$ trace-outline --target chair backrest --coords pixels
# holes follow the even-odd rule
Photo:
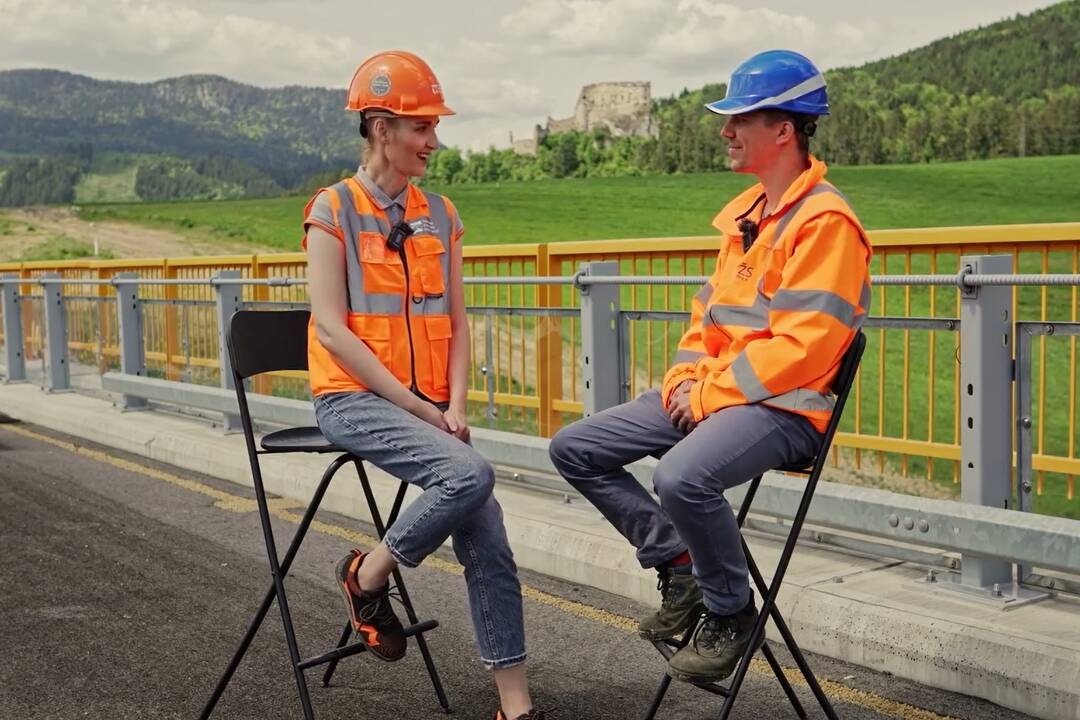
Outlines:
[[[862,331],[858,331],[850,344],[843,357],[832,387],[836,399],[833,411],[823,437],[820,452],[827,452],[830,446],[834,435],[841,419],[844,407],[855,378],[866,343],[866,337]]]
[[[845,399],[853,384],[863,352],[865,348],[866,340],[865,334],[861,330],[856,333],[842,359],[840,367],[834,380],[832,389],[837,398],[837,403],[841,404],[841,398]]]
[[[866,339],[862,331],[858,331],[845,352],[832,385],[832,391],[836,398],[833,411],[819,446],[810,457],[779,468],[783,472],[807,473],[819,456],[829,450],[833,437],[841,419],[844,407],[855,377],[865,347]]]
[[[235,373],[243,379],[265,372],[308,369],[307,342],[310,312],[305,310],[271,311],[241,310],[233,314],[228,325],[227,340],[230,359]]]

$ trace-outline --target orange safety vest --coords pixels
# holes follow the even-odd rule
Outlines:
[[[717,215],[713,224],[724,234],[714,273],[693,298],[690,329],[682,337],[674,363],[664,378],[662,396],[665,407],[673,390],[686,379],[693,380],[689,401],[695,421],[727,406],[758,402],[806,416],[819,431],[825,430],[835,402],[830,387],[844,352],[867,315],[870,298],[868,264],[873,250],[861,225],[842,194],[824,179],[826,164],[812,157],[811,166],[788,189],[773,212],[759,222],[758,237],[745,252],[739,222],[761,204],[765,189],[759,183],[738,196]]]
[[[345,246],[348,305],[347,325],[401,383],[435,403],[449,401],[448,363],[451,332],[448,289],[451,249],[457,213],[447,198],[408,184],[404,221],[414,229],[399,253],[386,245],[391,225],[386,215],[354,177],[326,188],[336,226],[319,226],[341,239]],[[313,317],[308,330],[309,377],[313,394],[366,389],[318,341]],[[307,218],[318,191],[306,205],[304,214]]]

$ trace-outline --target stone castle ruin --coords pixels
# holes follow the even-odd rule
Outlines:
[[[575,130],[581,132],[587,132],[606,126],[613,136],[655,136],[657,131],[652,115],[650,82],[611,82],[586,85],[581,90],[573,116],[563,119],[554,119],[549,116],[545,126],[536,125],[530,138],[517,138],[510,134],[511,145],[515,152],[534,155],[539,144],[547,134]]]

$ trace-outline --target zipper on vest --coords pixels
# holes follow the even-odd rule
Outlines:
[[[398,252],[402,261],[405,277],[405,295],[404,299],[407,339],[409,349],[410,365],[410,389],[414,394],[418,392],[416,381],[414,345],[411,330],[411,314],[410,309],[411,299],[410,276],[409,267],[406,254],[405,246],[403,243]]]

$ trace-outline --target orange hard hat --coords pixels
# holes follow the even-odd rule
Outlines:
[[[402,116],[439,116],[456,114],[444,102],[441,85],[428,64],[416,55],[407,51],[394,50],[377,53],[362,62],[355,72],[349,86],[346,106],[346,110],[361,111],[378,108]]]

